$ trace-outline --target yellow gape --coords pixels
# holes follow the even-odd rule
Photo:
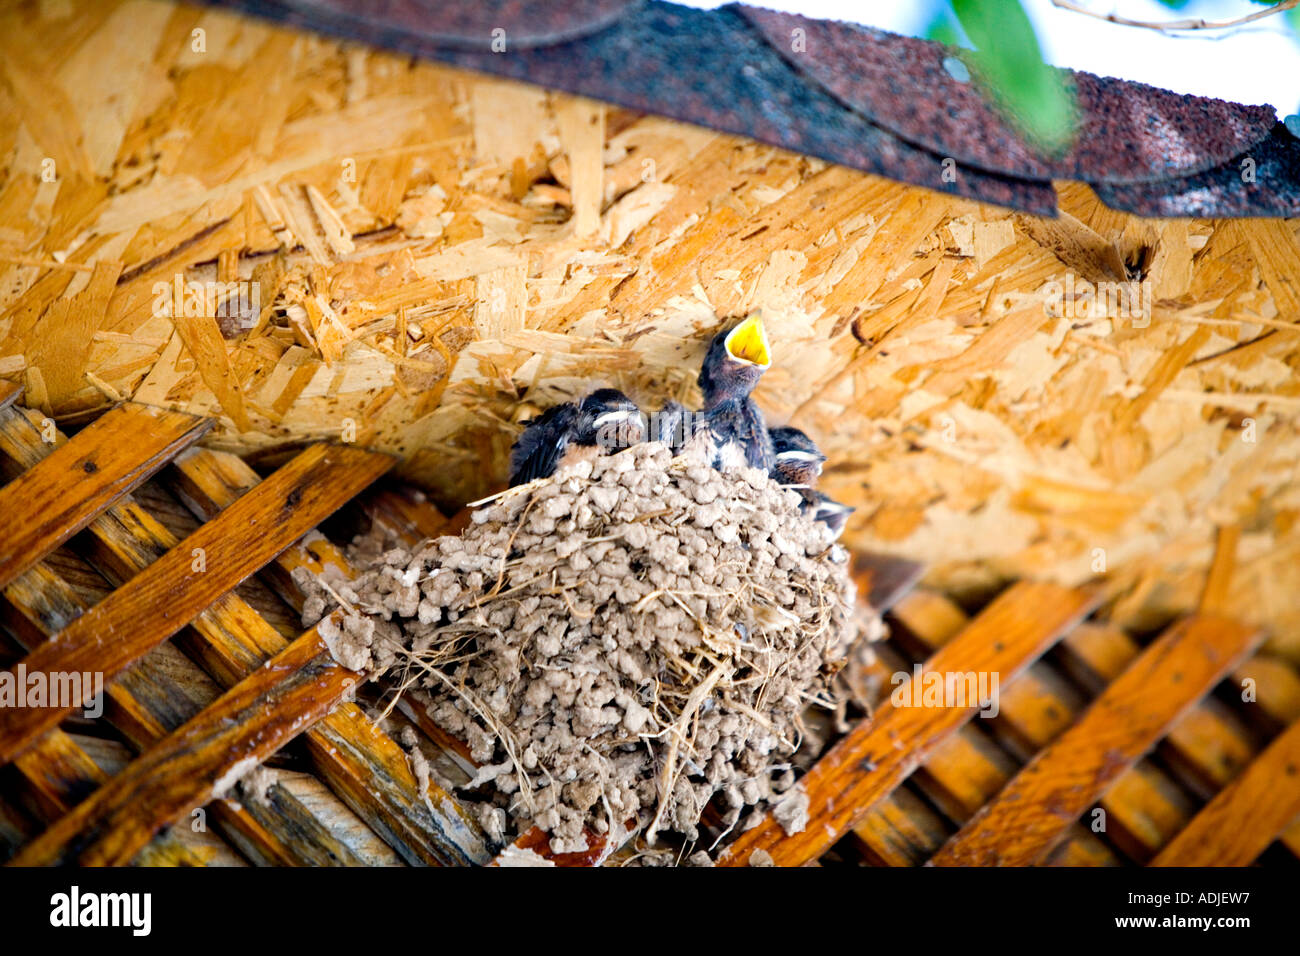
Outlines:
[[[770,348],[760,314],[756,312],[750,315],[727,336],[725,343],[728,354],[735,359],[764,368],[770,365]]]

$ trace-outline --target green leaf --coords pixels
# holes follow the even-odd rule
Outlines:
[[[1065,83],[1064,74],[1044,62],[1034,29],[1018,0],[952,0],[953,9],[963,29],[976,49],[960,54],[981,83],[985,94],[1030,142],[1047,153],[1063,152],[1073,139],[1076,123],[1074,91]]]
[[[965,46],[965,39],[962,35],[959,27],[956,23],[950,10],[945,7],[940,7],[924,32],[924,37],[950,46]]]

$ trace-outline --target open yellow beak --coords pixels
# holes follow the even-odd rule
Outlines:
[[[770,347],[760,314],[753,313],[728,334],[724,344],[729,355],[735,359],[764,368],[770,367],[771,361]]]

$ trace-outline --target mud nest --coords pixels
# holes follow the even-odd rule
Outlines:
[[[359,578],[330,587],[350,613],[320,621],[322,634],[341,664],[385,673],[402,688],[419,687],[428,695],[432,720],[467,743],[480,771],[463,790],[481,799],[479,816],[489,834],[503,841],[536,825],[549,834],[553,853],[586,850],[588,834],[642,825],[648,836],[675,831],[685,847],[697,842],[703,808],[719,795],[713,831],[727,834],[773,804],[786,827],[799,828],[800,805],[791,760],[805,735],[808,708],[834,710],[839,702],[835,677],[865,623],[843,551],[824,526],[800,515],[798,495],[755,469],[719,473],[690,451],[674,458],[663,443],[648,442],[508,491],[480,507],[463,535],[430,540],[413,552],[397,548],[380,554]],[[309,618],[326,610],[323,594],[307,609]]]

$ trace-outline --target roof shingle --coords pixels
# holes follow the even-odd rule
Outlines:
[[[437,19],[412,0],[383,0],[360,11],[346,0],[212,0],[257,15],[730,132],[920,186],[1048,216],[1056,214],[1053,177],[1089,182],[1107,204],[1142,215],[1256,216],[1300,214],[1300,162],[1295,141],[1267,106],[1248,106],[1075,71],[1062,71],[1077,92],[1080,128],[1071,148],[1061,157],[1048,156],[1033,148],[972,84],[954,78],[943,66],[952,48],[850,24],[816,20],[734,4],[710,12],[654,0],[573,0],[565,4],[504,0],[443,0]],[[1242,160],[1252,159],[1255,182],[1242,181]],[[791,42],[795,29],[803,30],[799,51]]]

